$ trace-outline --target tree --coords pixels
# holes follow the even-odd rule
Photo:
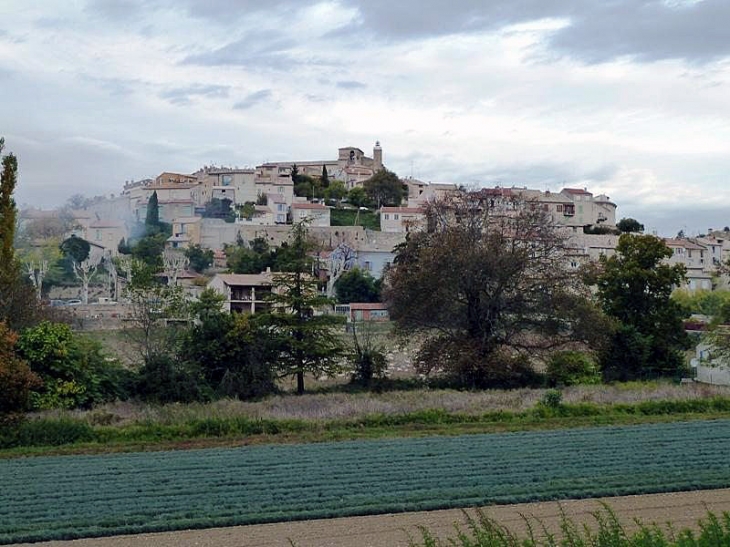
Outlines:
[[[177,279],[178,275],[186,270],[190,262],[185,253],[174,249],[165,249],[162,254],[163,268],[168,280],[168,285],[173,286],[177,286]]]
[[[625,233],[635,233],[644,231],[644,225],[640,223],[636,220],[632,218],[622,218],[616,225],[620,232]]]
[[[322,173],[320,181],[321,183],[321,187],[326,190],[329,186],[329,178],[327,170],[326,165],[323,165],[322,169]]]
[[[342,343],[332,330],[342,323],[341,318],[333,315],[315,313],[322,308],[331,305],[333,301],[319,293],[316,279],[312,275],[314,245],[308,236],[306,224],[300,222],[292,226],[292,239],[285,252],[284,272],[274,276],[271,302],[273,310],[262,319],[275,337],[279,355],[276,365],[280,376],[295,376],[297,380],[297,394],[303,394],[305,388],[304,379],[307,372],[317,374],[332,374],[339,370],[339,360],[343,353]]]
[[[199,302],[193,306],[197,319],[196,324],[189,329],[181,344],[181,358],[200,366],[201,373],[213,393],[219,397],[234,397],[242,400],[255,398],[274,393],[276,389],[273,365],[277,357],[276,348],[271,338],[258,324],[255,316],[228,313],[221,310],[222,297],[210,289],[202,293]]]
[[[681,284],[685,277],[684,265],[671,265],[664,263],[673,253],[661,239],[651,235],[625,234],[619,238],[615,256],[601,258],[598,272],[589,275],[589,281],[595,283],[603,311],[619,323],[609,347],[603,353],[601,359],[602,371],[605,379],[621,381],[662,376],[675,376],[681,373],[684,367],[681,350],[687,347],[688,339],[682,324],[683,311],[680,305],[670,298],[673,289]]]
[[[39,389],[42,385],[42,379],[31,370],[27,363],[18,357],[15,352],[15,348],[18,338],[17,334],[10,330],[4,322],[0,322],[0,427],[3,415],[25,411],[30,405],[30,398],[32,390]]]
[[[34,327],[24,330],[18,339],[17,352],[43,380],[43,387],[35,391],[32,397],[34,407],[39,408],[74,408],[116,399],[124,393],[125,373],[117,363],[109,361],[102,351],[99,343],[87,339],[74,333],[68,325],[44,321]]]
[[[187,248],[185,254],[189,260],[191,268],[199,273],[203,272],[213,264],[214,254],[211,249],[203,249],[200,245],[196,244]]]
[[[367,195],[372,201],[376,203],[378,208],[382,206],[400,206],[403,198],[407,194],[403,184],[395,173],[383,168],[363,183],[363,187]]]
[[[75,262],[80,263],[86,260],[89,256],[91,249],[89,242],[72,234],[71,237],[63,241],[60,246],[61,253],[65,256],[70,258]]]
[[[340,180],[333,180],[325,190],[325,198],[328,200],[334,200],[339,208],[342,199],[347,195],[347,191],[346,186],[344,182]]]
[[[385,274],[384,299],[399,331],[406,335],[420,335],[424,340],[416,360],[422,373],[443,372],[459,385],[477,388],[524,385],[534,378],[528,357],[566,347],[577,342],[592,343],[600,331],[600,312],[587,301],[588,290],[569,266],[563,236],[553,225],[545,212],[534,203],[515,199],[505,207],[492,207],[476,193],[462,192],[431,203],[426,208],[428,230],[409,234],[408,240],[397,248],[394,264]]]
[[[154,190],[148,201],[146,213],[145,225],[147,234],[153,234],[158,232],[160,224],[159,209],[159,204],[157,192]]]
[[[350,204],[356,207],[360,207],[365,206],[368,202],[368,197],[364,188],[360,186],[356,186],[349,191],[348,196],[348,200]]]
[[[155,269],[141,262],[138,261],[131,263],[128,275],[127,291],[126,295],[129,302],[129,310],[125,333],[136,351],[146,363],[155,355],[167,355],[174,350],[176,338],[179,333],[175,326],[181,324],[185,324],[188,318],[188,312],[180,288],[163,284],[157,278]]]
[[[0,156],[2,160],[2,170],[0,174],[0,321],[4,321],[8,327],[14,330],[18,330],[36,323],[44,316],[44,311],[37,298],[35,289],[22,272],[20,263],[15,255],[14,243],[17,212],[13,196],[17,181],[18,165],[16,157],[12,154],[1,156],[4,148],[4,139],[0,137]]]
[[[355,302],[365,303],[372,302],[378,302],[380,298],[380,293],[376,281],[368,272],[364,272],[358,268],[354,268],[342,274],[336,282],[334,286],[338,302],[344,304]]]
[[[102,261],[103,256],[98,253],[91,253],[84,261],[80,262],[73,261],[74,274],[82,282],[82,291],[81,296],[83,304],[88,304],[89,283],[96,273]]]

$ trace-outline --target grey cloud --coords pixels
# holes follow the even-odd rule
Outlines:
[[[250,94],[241,101],[234,104],[233,108],[239,110],[245,110],[251,108],[256,105],[269,99],[272,95],[272,91],[268,89],[264,89]]]
[[[596,2],[594,8],[576,16],[571,26],[555,34],[549,44],[557,50],[590,63],[608,61],[621,56],[628,56],[640,61],[652,61],[679,58],[701,63],[707,62],[730,55],[730,35],[727,31],[727,22],[730,18],[730,3],[725,0],[707,0],[678,7],[670,7],[658,0],[639,2],[635,0],[621,0],[610,2]]]
[[[193,97],[224,98],[229,96],[229,86],[195,84],[187,87],[170,89],[160,94],[160,97],[175,105],[188,104]]]
[[[669,5],[662,0],[500,0],[462,0],[457,3],[445,0],[401,0],[397,2],[382,0],[349,0],[349,5],[358,7],[362,17],[359,26],[343,31],[365,33],[375,37],[395,41],[476,31],[497,30],[506,26],[548,17],[569,19],[571,25],[553,33],[548,40],[549,47],[559,53],[591,63],[603,62],[623,56],[649,61],[678,58],[701,63],[730,55],[730,34],[726,30],[726,23],[730,18],[730,3],[725,0],[705,0],[695,3]]]
[[[112,22],[118,22],[122,21],[127,22],[137,21],[144,17],[146,11],[151,8],[155,8],[156,2],[146,2],[143,0],[89,0],[85,7],[85,11],[92,16]]]
[[[355,81],[337,81],[336,86],[343,89],[347,89],[351,90],[356,89],[362,89],[367,88],[367,84],[361,82]]]

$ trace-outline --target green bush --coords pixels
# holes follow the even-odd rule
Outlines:
[[[93,429],[87,422],[65,418],[59,419],[41,419],[25,420],[15,424],[0,427],[0,448],[9,448],[19,446],[59,446],[61,445],[95,441],[95,434]]]
[[[154,354],[147,359],[138,376],[136,392],[142,399],[159,403],[170,403],[174,402],[185,403],[210,400],[212,395],[203,376],[199,366],[189,362],[179,360],[174,356],[163,354]]]
[[[601,377],[594,360],[586,354],[578,351],[561,351],[553,354],[548,361],[546,371],[546,379],[549,387],[554,387],[561,386],[566,387],[581,384],[595,384],[600,383]]]

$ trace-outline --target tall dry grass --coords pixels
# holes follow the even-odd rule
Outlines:
[[[381,393],[336,393],[274,396],[259,402],[245,402],[234,400],[222,400],[205,404],[170,405],[162,406],[131,402],[121,402],[104,405],[88,411],[75,411],[69,414],[96,424],[130,424],[136,422],[178,423],[196,419],[241,417],[275,419],[326,420],[359,418],[374,414],[397,415],[433,409],[472,415],[493,411],[523,411],[535,407],[544,396],[546,389],[497,390],[473,392],[421,389],[408,391],[396,391]],[[598,404],[635,403],[643,401],[700,399],[721,396],[730,397],[730,388],[697,384],[678,385],[660,382],[608,385],[598,385],[570,387],[564,390],[562,401],[566,403],[590,402]],[[43,415],[51,418],[55,413],[49,412]]]

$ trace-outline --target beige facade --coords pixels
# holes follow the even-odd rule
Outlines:
[[[246,313],[253,314],[270,309],[271,304],[269,300],[273,285],[273,275],[269,272],[264,272],[260,274],[218,274],[208,283],[207,287],[213,289],[225,298],[222,306],[225,311],[233,313]]]
[[[84,232],[84,239],[102,248],[113,256],[118,256],[118,246],[121,241],[129,237],[129,233],[125,224],[117,221],[94,221],[88,225]]]
[[[172,236],[168,239],[166,243],[168,247],[173,248],[185,249],[197,245],[201,245],[201,227],[202,219],[199,217],[178,217],[172,220]]]
[[[326,227],[330,226],[330,209],[324,205],[315,203],[294,203],[291,207],[292,219],[293,223],[305,221],[309,222],[309,226]]]
[[[233,204],[240,205],[250,202],[256,203],[258,195],[256,184],[256,171],[252,169],[224,168],[206,168],[197,174],[201,183],[200,188],[199,206],[209,202],[214,198],[223,199],[230,199]]]
[[[380,212],[380,224],[382,232],[391,233],[406,233],[423,229],[425,226],[426,221],[424,208],[419,207],[381,207]]]
[[[455,192],[458,188],[456,184],[452,183],[432,183],[422,181],[410,177],[403,180],[408,189],[408,207],[423,207],[427,202],[436,200]]]

